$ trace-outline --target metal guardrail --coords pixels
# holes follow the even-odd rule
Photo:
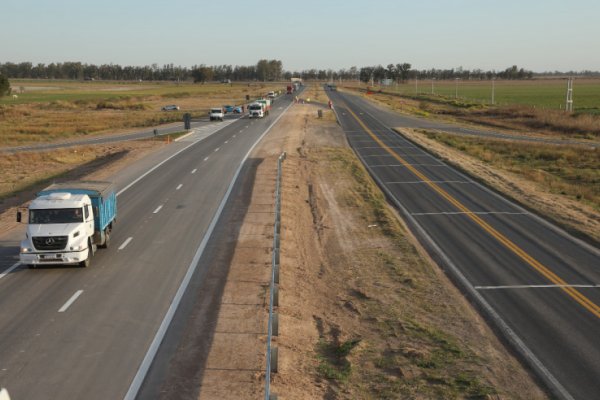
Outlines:
[[[269,317],[268,324],[268,330],[266,360],[265,391],[265,400],[276,400],[278,395],[270,393],[271,372],[277,372],[278,348],[271,346],[272,336],[278,336],[278,315],[274,313],[273,308],[278,305],[278,291],[279,275],[280,253],[280,238],[281,216],[281,187],[282,163],[286,158],[286,154],[284,151],[278,159],[276,184],[275,193],[275,216],[272,257],[272,271],[270,285]]]

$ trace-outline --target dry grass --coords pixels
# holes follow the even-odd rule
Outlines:
[[[504,140],[463,137],[436,132],[426,132],[427,137],[437,140],[444,144],[462,151],[493,166],[522,176],[529,180],[537,183],[544,187],[551,193],[563,195],[590,205],[600,212],[600,148],[586,148],[561,145],[534,144],[530,143],[514,142]]]
[[[19,95],[19,103],[10,104],[5,101],[0,106],[0,146],[3,147],[61,140],[84,135],[90,135],[181,121],[185,112],[191,113],[193,117],[204,117],[210,107],[228,104],[242,104],[248,95],[252,99],[271,90],[283,90],[283,83],[231,85],[156,84],[142,87],[130,84],[110,85],[86,84],[82,83],[74,84],[61,83],[53,91],[39,85],[43,84],[36,81],[30,90],[25,85],[25,93]],[[161,112],[161,107],[168,104],[178,104],[181,111],[171,112]]]
[[[317,214],[325,216],[323,222],[329,229],[319,235],[325,257],[320,274],[329,296],[338,293],[330,301],[337,306],[335,314],[319,313],[315,319],[321,335],[316,349],[317,375],[326,380],[335,398],[421,399],[440,398],[483,398],[500,394],[515,398],[543,398],[542,394],[533,386],[528,393],[521,392],[528,379],[513,360],[498,355],[493,347],[493,335],[483,338],[474,316],[454,290],[449,290],[444,278],[425,261],[388,206],[384,197],[349,148],[322,148],[309,150],[307,161],[313,165],[315,175],[321,177],[317,188],[326,184],[335,191],[335,201],[345,222],[332,220],[324,202],[316,200]],[[344,250],[332,244],[336,241],[344,241],[349,248]],[[510,375],[499,372],[504,369],[513,371]],[[345,236],[331,237],[345,230]],[[508,385],[508,378],[517,381]],[[328,207],[334,206],[330,197]],[[317,192],[316,197],[325,197]]]

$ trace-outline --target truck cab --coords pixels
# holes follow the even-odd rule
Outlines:
[[[28,218],[25,238],[21,241],[20,252],[20,263],[33,267],[40,265],[71,264],[78,264],[83,267],[89,266],[91,258],[98,247],[108,247],[111,232],[116,216],[116,196],[111,184],[106,182],[86,182],[85,186],[72,186],[68,188],[54,185],[39,193],[37,198],[32,201],[28,208]],[[20,211],[17,215],[17,221],[21,222],[22,216]]]
[[[260,103],[256,102],[251,104],[248,107],[248,112],[249,118],[263,118],[265,115],[265,106]]]

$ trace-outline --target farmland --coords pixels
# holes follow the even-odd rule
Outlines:
[[[545,109],[564,109],[567,89],[567,79],[535,79],[533,80],[497,80],[493,82],[495,105],[525,105]],[[466,100],[478,103],[491,104],[492,94],[492,81],[450,80],[432,80],[413,80],[403,84],[381,87],[382,91],[388,93],[396,93],[407,96],[432,96],[432,82],[433,84],[433,95]],[[600,113],[600,79],[582,79],[574,79],[573,91],[574,111],[585,113]]]
[[[131,82],[64,81],[32,80],[11,80],[13,91],[18,97],[7,97],[0,99],[0,146],[12,146],[66,139],[77,136],[95,134],[181,121],[183,113],[190,113],[195,117],[204,116],[210,107],[228,104],[239,104],[244,103],[247,95],[253,98],[263,95],[270,90],[281,90],[283,86],[277,83],[262,84],[254,83],[242,83],[230,85],[212,84]],[[172,112],[164,112],[160,109],[167,104],[177,104],[181,110]]]

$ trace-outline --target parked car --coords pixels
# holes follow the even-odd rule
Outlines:
[[[230,113],[234,111],[234,106],[230,105],[227,105],[223,106],[223,108],[225,113]]]
[[[233,112],[238,114],[243,112],[243,110],[241,106],[237,106],[233,108]]]
[[[180,107],[176,105],[165,105],[167,106],[162,107],[162,111],[176,111],[180,109]]]

